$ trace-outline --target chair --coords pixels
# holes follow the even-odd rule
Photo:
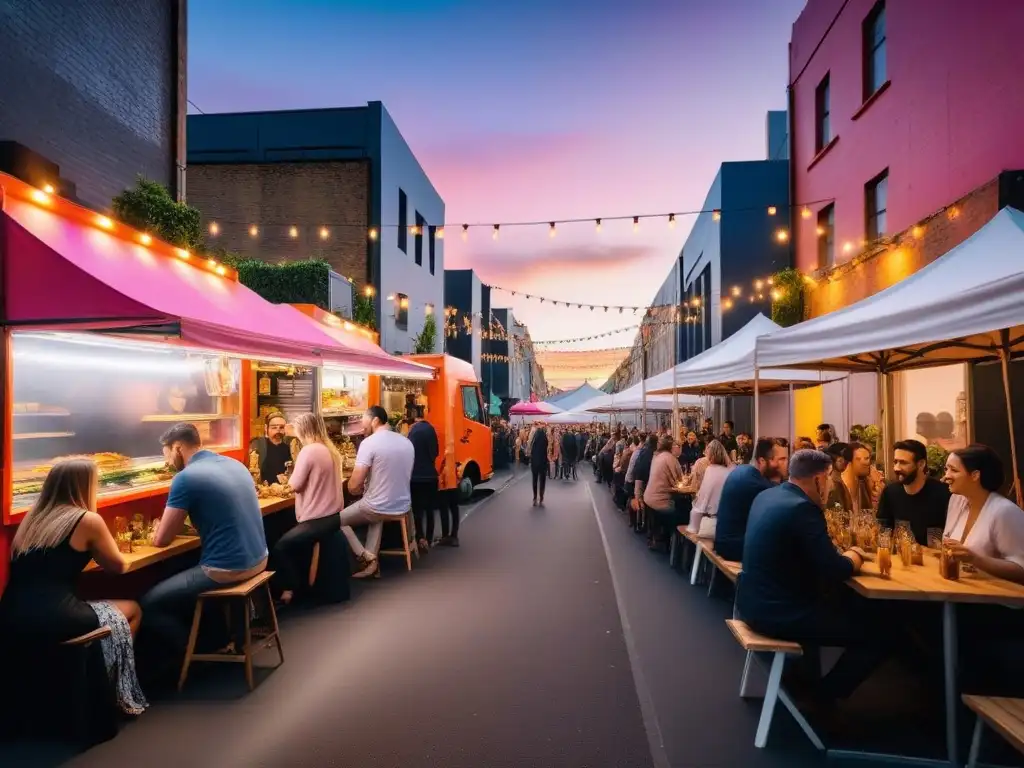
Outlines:
[[[397,556],[405,558],[408,572],[412,570],[412,555],[419,559],[419,553],[417,545],[413,538],[415,532],[415,528],[412,522],[412,513],[410,509],[406,514],[385,521],[384,525],[399,523],[401,530],[401,540],[403,545],[401,549],[383,549],[379,550],[379,556]]]
[[[253,664],[253,637],[259,640],[263,649],[275,643],[279,657],[279,665],[285,663],[279,633],[279,628],[273,601],[270,591],[270,581],[275,572],[265,571],[243,582],[203,592],[197,599],[187,647],[178,683],[178,691],[183,689],[191,662],[197,661],[243,663],[247,685],[250,691],[254,689]],[[243,649],[241,653],[233,652],[197,654],[195,650],[204,605],[207,600],[237,600],[242,602],[244,621]],[[261,587],[265,594],[270,625],[259,629],[254,633],[251,621],[250,598]],[[226,603],[224,607],[230,630],[230,603]]]

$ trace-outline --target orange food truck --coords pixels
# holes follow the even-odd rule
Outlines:
[[[475,486],[490,480],[493,475],[492,436],[478,378],[471,363],[448,355],[405,355],[403,358],[432,367],[435,371],[434,380],[418,381],[394,377],[379,377],[379,385],[371,380],[371,393],[381,393],[379,402],[393,418],[404,418],[411,406],[424,405],[426,419],[436,429],[441,450],[439,459],[442,489],[459,488],[462,500],[468,500]]]

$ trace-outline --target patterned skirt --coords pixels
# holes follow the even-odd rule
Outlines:
[[[112,604],[105,601],[89,602],[97,616],[101,627],[105,626],[111,628],[111,635],[100,640],[106,668],[111,681],[115,685],[118,705],[123,713],[134,716],[142,714],[149,705],[141,689],[136,673],[133,640],[127,618]]]

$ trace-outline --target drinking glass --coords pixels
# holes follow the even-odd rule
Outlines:
[[[901,563],[904,568],[909,568],[912,564],[912,544],[906,537],[902,537],[898,543],[900,557]]]
[[[911,543],[911,557],[913,565],[923,565],[923,550],[921,546],[918,542],[915,541]]]
[[[927,537],[927,545],[929,549],[938,551],[942,549],[943,533],[943,528],[928,528],[926,533]]]
[[[891,530],[886,528],[879,531],[878,535],[877,558],[879,572],[883,578],[890,578],[892,565],[892,534]]]
[[[940,552],[939,564],[940,566],[940,574],[944,579],[957,581],[959,579],[960,571],[960,563],[953,556],[951,548],[942,546]]]

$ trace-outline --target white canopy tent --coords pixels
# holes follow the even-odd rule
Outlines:
[[[593,412],[579,411],[566,411],[542,418],[547,424],[588,424],[596,421],[601,420],[601,415]]]
[[[769,392],[819,385],[842,376],[811,370],[774,368],[760,370],[756,362],[756,344],[759,337],[781,330],[780,326],[759,312],[742,328],[720,343],[671,370],[654,377],[647,382],[648,391],[656,396],[668,394],[672,392],[723,396],[730,395],[754,395],[754,432],[759,435],[759,395]],[[790,402],[790,423],[792,427],[792,396]]]
[[[671,412],[673,408],[673,398],[669,396],[656,397],[649,394],[644,398],[644,382],[640,382],[618,393],[603,395],[593,399],[579,406],[579,410],[603,413],[612,413],[621,411],[644,410],[662,412]],[[696,408],[700,406],[700,399],[696,397],[679,398],[679,407],[684,408]]]
[[[1009,360],[1024,351],[1024,212],[1005,207],[975,234],[927,266],[880,293],[841,309],[757,339],[757,366],[762,367],[803,367],[821,370],[870,371],[886,375],[883,400],[883,444],[888,467],[888,447],[894,435],[892,389],[888,374],[899,370],[959,363],[1000,360],[1003,368],[1004,391],[1010,424],[1010,443],[1018,502],[1021,498],[1009,387]]]

